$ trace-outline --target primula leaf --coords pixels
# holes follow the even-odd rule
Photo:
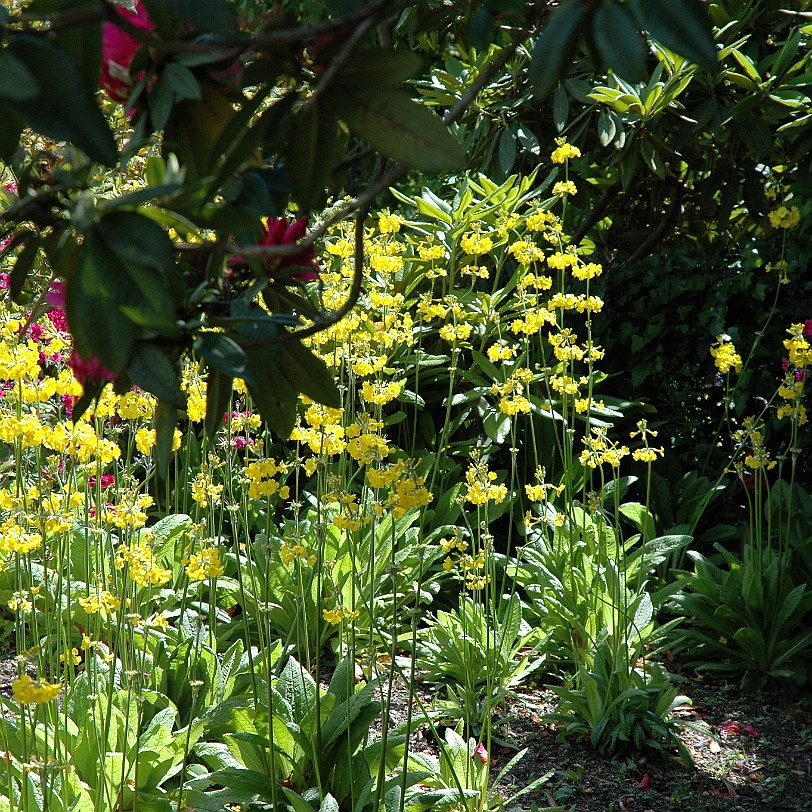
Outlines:
[[[23,62],[40,87],[37,95],[16,103],[15,107],[19,114],[32,129],[58,141],[70,141],[85,152],[90,158],[107,166],[114,166],[117,160],[117,149],[112,133],[74,61],[57,46],[40,37],[32,35],[19,35],[8,48],[13,56]]]
[[[400,91],[390,89],[370,90],[363,92],[333,93],[330,98],[335,105],[336,114],[345,122],[352,132],[367,141],[387,157],[411,168],[428,172],[457,171],[463,167],[465,160],[464,149],[439,118],[435,114]]]

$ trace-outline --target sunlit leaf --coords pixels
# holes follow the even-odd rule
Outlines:
[[[429,172],[456,171],[463,167],[465,159],[464,150],[445,125],[435,114],[400,91],[383,89],[356,93],[334,94],[331,98],[336,105],[336,113],[345,122],[352,132],[367,141],[384,155],[409,167]]]

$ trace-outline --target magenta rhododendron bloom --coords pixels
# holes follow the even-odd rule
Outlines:
[[[136,38],[112,23],[108,22],[103,26],[102,55],[100,85],[114,101],[125,103],[129,97],[135,82],[130,73],[130,66],[134,56],[141,44]],[[138,2],[133,12],[123,8],[117,8],[117,13],[132,25],[143,30],[153,30],[154,25],[142,3]]]
[[[268,218],[263,235],[256,244],[271,246],[295,243],[305,235],[308,223],[307,217],[302,217],[291,223],[285,218]],[[320,269],[317,261],[317,257],[313,249],[309,248],[301,254],[282,257],[263,257],[263,264],[271,277],[278,268],[293,267],[299,267],[305,269],[300,272],[292,274],[293,278],[308,282],[317,280]]]
[[[67,365],[72,371],[76,380],[83,384],[88,382],[111,381],[115,380],[115,374],[106,368],[98,358],[92,355],[89,359],[83,358],[74,348],[66,362]]]

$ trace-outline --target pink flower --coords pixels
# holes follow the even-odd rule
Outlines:
[[[53,279],[50,284],[49,289],[46,295],[46,303],[52,307],[64,307],[65,301],[65,281],[60,279]]]
[[[88,487],[91,489],[95,489],[97,482],[98,482],[103,490],[113,485],[115,481],[115,476],[111,474],[102,474],[99,481],[94,474],[88,478]]]
[[[106,368],[97,357],[92,355],[89,359],[84,359],[74,348],[66,363],[68,367],[72,370],[76,380],[83,384],[95,381],[112,381],[116,378],[115,374]]]
[[[143,74],[136,77],[130,76],[130,68],[134,55],[141,46],[140,41],[111,22],[106,22],[103,27],[101,72],[100,77],[100,85],[112,100],[122,103],[127,101],[135,83]],[[144,30],[151,30],[155,27],[143,5],[139,0],[133,12],[120,7],[115,10],[125,20],[135,27]]]
[[[478,758],[482,764],[486,764],[488,761],[488,752],[484,744],[480,743],[475,746],[472,756],[473,760],[474,759]]]
[[[0,289],[7,290],[10,286],[10,275],[4,272],[0,274]]]
[[[808,337],[812,337],[812,319],[808,319],[804,321],[803,336]]]
[[[281,268],[294,267],[306,269],[292,275],[296,279],[306,282],[317,281],[320,270],[315,252],[310,248],[297,255],[281,257],[269,257],[263,258],[263,264],[270,276],[273,276],[275,271]],[[295,243],[305,235],[308,223],[308,217],[302,217],[290,224],[287,218],[269,218],[262,237],[258,240],[257,244],[271,246]]]
[[[651,791],[650,782],[650,778],[648,774],[644,774],[641,780],[637,784],[645,793]]]

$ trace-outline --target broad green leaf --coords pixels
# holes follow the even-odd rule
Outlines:
[[[136,335],[136,325],[121,313],[115,305],[117,296],[121,293],[120,278],[125,275],[114,256],[93,229],[86,237],[80,263],[75,275],[67,279],[66,292],[66,313],[75,345],[80,355],[87,360],[94,354],[111,372],[120,373],[126,365],[133,347]]]
[[[84,151],[90,158],[107,166],[114,166],[117,161],[117,149],[112,133],[91,92],[87,88],[77,65],[57,46],[40,37],[20,34],[9,47],[11,54],[25,64],[39,87],[39,94],[16,103],[15,108],[21,118],[33,129],[55,140],[71,142]]]
[[[338,126],[335,117],[326,111],[321,103],[317,100],[308,104],[306,108],[294,118],[287,151],[287,169],[292,192],[302,211],[309,211],[323,198],[326,184],[334,161],[338,139]]]
[[[40,245],[38,237],[29,231],[28,237],[22,250],[17,257],[12,268],[10,276],[10,293],[13,300],[16,301],[25,284],[37,257]]]
[[[341,398],[333,375],[324,362],[298,340],[281,340],[276,348],[275,359],[278,367],[292,386],[312,400],[334,408],[341,408]]]
[[[593,16],[592,23],[593,38],[603,62],[628,82],[640,82],[646,77],[646,49],[635,23],[626,7],[615,2],[600,5]]]
[[[553,96],[553,121],[557,130],[561,132],[566,125],[568,119],[570,107],[569,100],[569,95],[564,85],[559,83]]]
[[[25,64],[18,59],[7,49],[1,49],[0,54],[0,97],[14,100],[27,99],[38,94],[39,88],[33,76]]]
[[[143,342],[137,342],[127,368],[127,373],[132,383],[153,394],[160,400],[168,402],[180,407],[184,401],[178,378],[178,370],[170,358],[155,344]]]
[[[335,113],[345,122],[352,132],[367,141],[384,155],[409,167],[427,172],[456,171],[463,167],[465,160],[464,150],[445,125],[434,113],[397,90],[383,89],[354,93],[333,93],[330,98],[336,104]]]
[[[253,382],[246,381],[246,385],[264,420],[272,430],[282,439],[288,439],[295,423],[299,390],[289,381],[276,364],[276,357],[273,352],[263,347],[246,349],[252,371]]]
[[[172,453],[172,449],[174,438],[174,433],[178,417],[178,407],[173,403],[160,400],[156,405],[153,420],[153,424],[156,434],[156,441],[154,449],[155,462],[158,473],[163,479],[167,476]]]
[[[185,100],[183,99],[199,100],[202,96],[201,85],[192,72],[186,67],[175,62],[171,62],[164,68],[162,76],[166,78],[173,92],[175,101]]]
[[[630,0],[629,4],[641,27],[669,49],[710,71],[715,71],[717,67],[717,51],[712,34],[712,22],[704,4],[698,0]]]
[[[144,5],[161,33],[170,36],[175,36],[191,28],[196,33],[207,33],[229,35],[237,33],[238,29],[232,8],[225,0],[144,0]]]
[[[565,0],[554,11],[534,44],[530,70],[530,77],[535,99],[540,101],[547,97],[561,77],[565,65],[573,52],[580,32],[587,19],[587,9],[583,0]]]
[[[394,90],[407,80],[415,76],[423,66],[424,60],[414,51],[377,48],[372,48],[355,52],[340,69],[333,80],[335,84],[349,91],[368,87],[372,89],[389,88]]]
[[[194,350],[206,359],[207,364],[230,378],[246,378],[250,380],[252,375],[246,354],[236,341],[224,333],[210,332],[202,332],[197,334],[194,341]]]
[[[12,104],[0,98],[0,118],[4,122],[0,130],[0,160],[8,162],[19,148],[21,135],[24,128],[24,123],[20,113],[16,110]]]
[[[179,102],[173,106],[165,128],[163,144],[163,153],[165,157],[172,153],[176,154],[186,172],[186,181],[198,181],[210,173],[211,148],[227,125],[234,112],[232,105],[217,89],[204,82],[201,86],[202,97],[198,100],[187,99]]]

